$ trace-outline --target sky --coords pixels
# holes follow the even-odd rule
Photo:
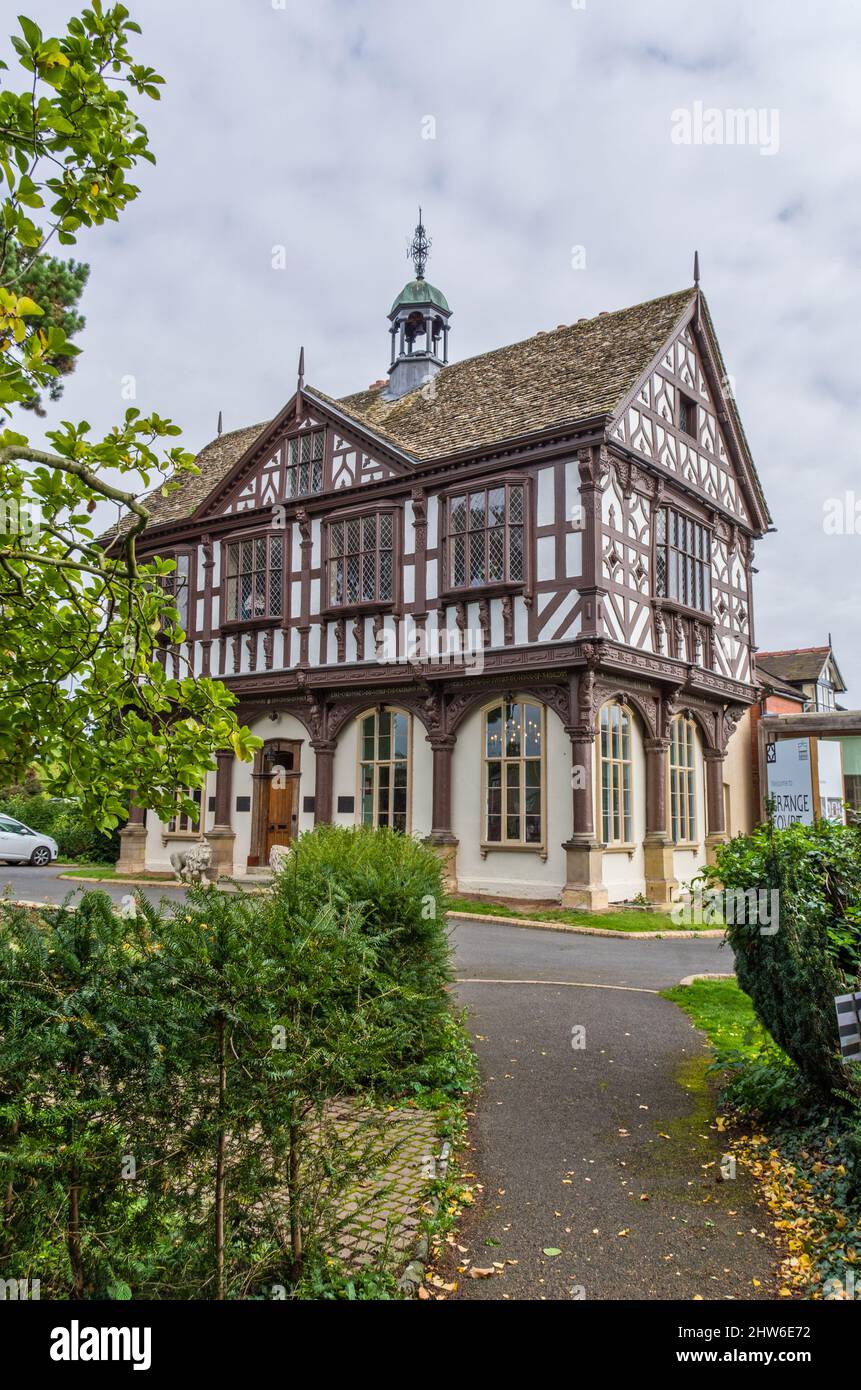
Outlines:
[[[215,434],[219,409],[227,431],[274,417],[294,391],[299,347],[305,345],[307,382],[335,396],[365,387],[386,373],[390,301],[412,273],[406,254],[420,202],[433,245],[427,274],[452,305],[451,357],[466,357],[584,317],[638,302],[690,285],[694,249],[739,408],[777,529],[756,548],[755,637],[762,650],[825,644],[830,631],[853,707],[861,707],[861,480],[858,463],[861,80],[861,9],[855,0],[820,0],[815,6],[778,0],[432,0],[125,0],[143,30],[133,52],[167,79],[161,103],[138,102],[158,163],[135,172],[142,193],[116,223],[84,234],[74,253],[92,265],[78,367],[43,425],[86,418],[100,435],[124,413],[132,379],[135,405],[174,418],[194,452]],[[75,12],[71,0],[29,0],[25,11],[49,34]],[[738,109],[756,114],[740,131],[726,114]]]

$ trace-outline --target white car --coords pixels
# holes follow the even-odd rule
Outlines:
[[[36,867],[45,867],[57,858],[58,851],[57,842],[52,838],[34,830],[7,815],[0,815],[0,861],[15,864],[28,863]]]

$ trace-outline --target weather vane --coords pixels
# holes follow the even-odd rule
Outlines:
[[[412,258],[417,279],[423,279],[426,266],[431,246],[431,242],[422,223],[422,214],[420,206],[419,211],[419,220],[414,235],[407,252],[408,258]]]

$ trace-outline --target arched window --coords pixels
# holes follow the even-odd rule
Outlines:
[[[540,848],[544,842],[544,782],[543,769],[544,713],[542,705],[522,700],[505,700],[484,711],[484,843],[491,845],[520,845]]]
[[[408,833],[410,814],[410,716],[404,712],[390,707],[382,707],[363,716],[360,721],[359,738],[359,768],[361,823],[367,826],[389,826],[404,833]]]
[[[630,845],[633,840],[632,758],[631,741],[632,716],[626,707],[616,701],[601,707],[600,720],[602,839],[606,845]]]
[[[695,842],[697,837],[696,816],[696,774],[695,770],[696,736],[694,722],[681,714],[672,721],[669,755],[670,781],[670,828],[672,841],[677,844]]]

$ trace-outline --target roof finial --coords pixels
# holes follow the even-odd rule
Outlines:
[[[218,417],[217,432],[220,437],[223,431],[223,423],[222,412],[223,411],[219,410]]]
[[[698,250],[695,250],[694,257],[694,286],[699,287],[700,281],[700,272]]]
[[[301,391],[304,387],[305,366],[304,355],[304,346],[300,346],[300,350],[298,366],[298,372],[297,391]]]
[[[431,240],[427,235],[422,222],[422,210],[420,205],[419,210],[419,218],[412,241],[408,249],[408,258],[412,258],[414,264],[416,279],[423,279],[431,245]]]

